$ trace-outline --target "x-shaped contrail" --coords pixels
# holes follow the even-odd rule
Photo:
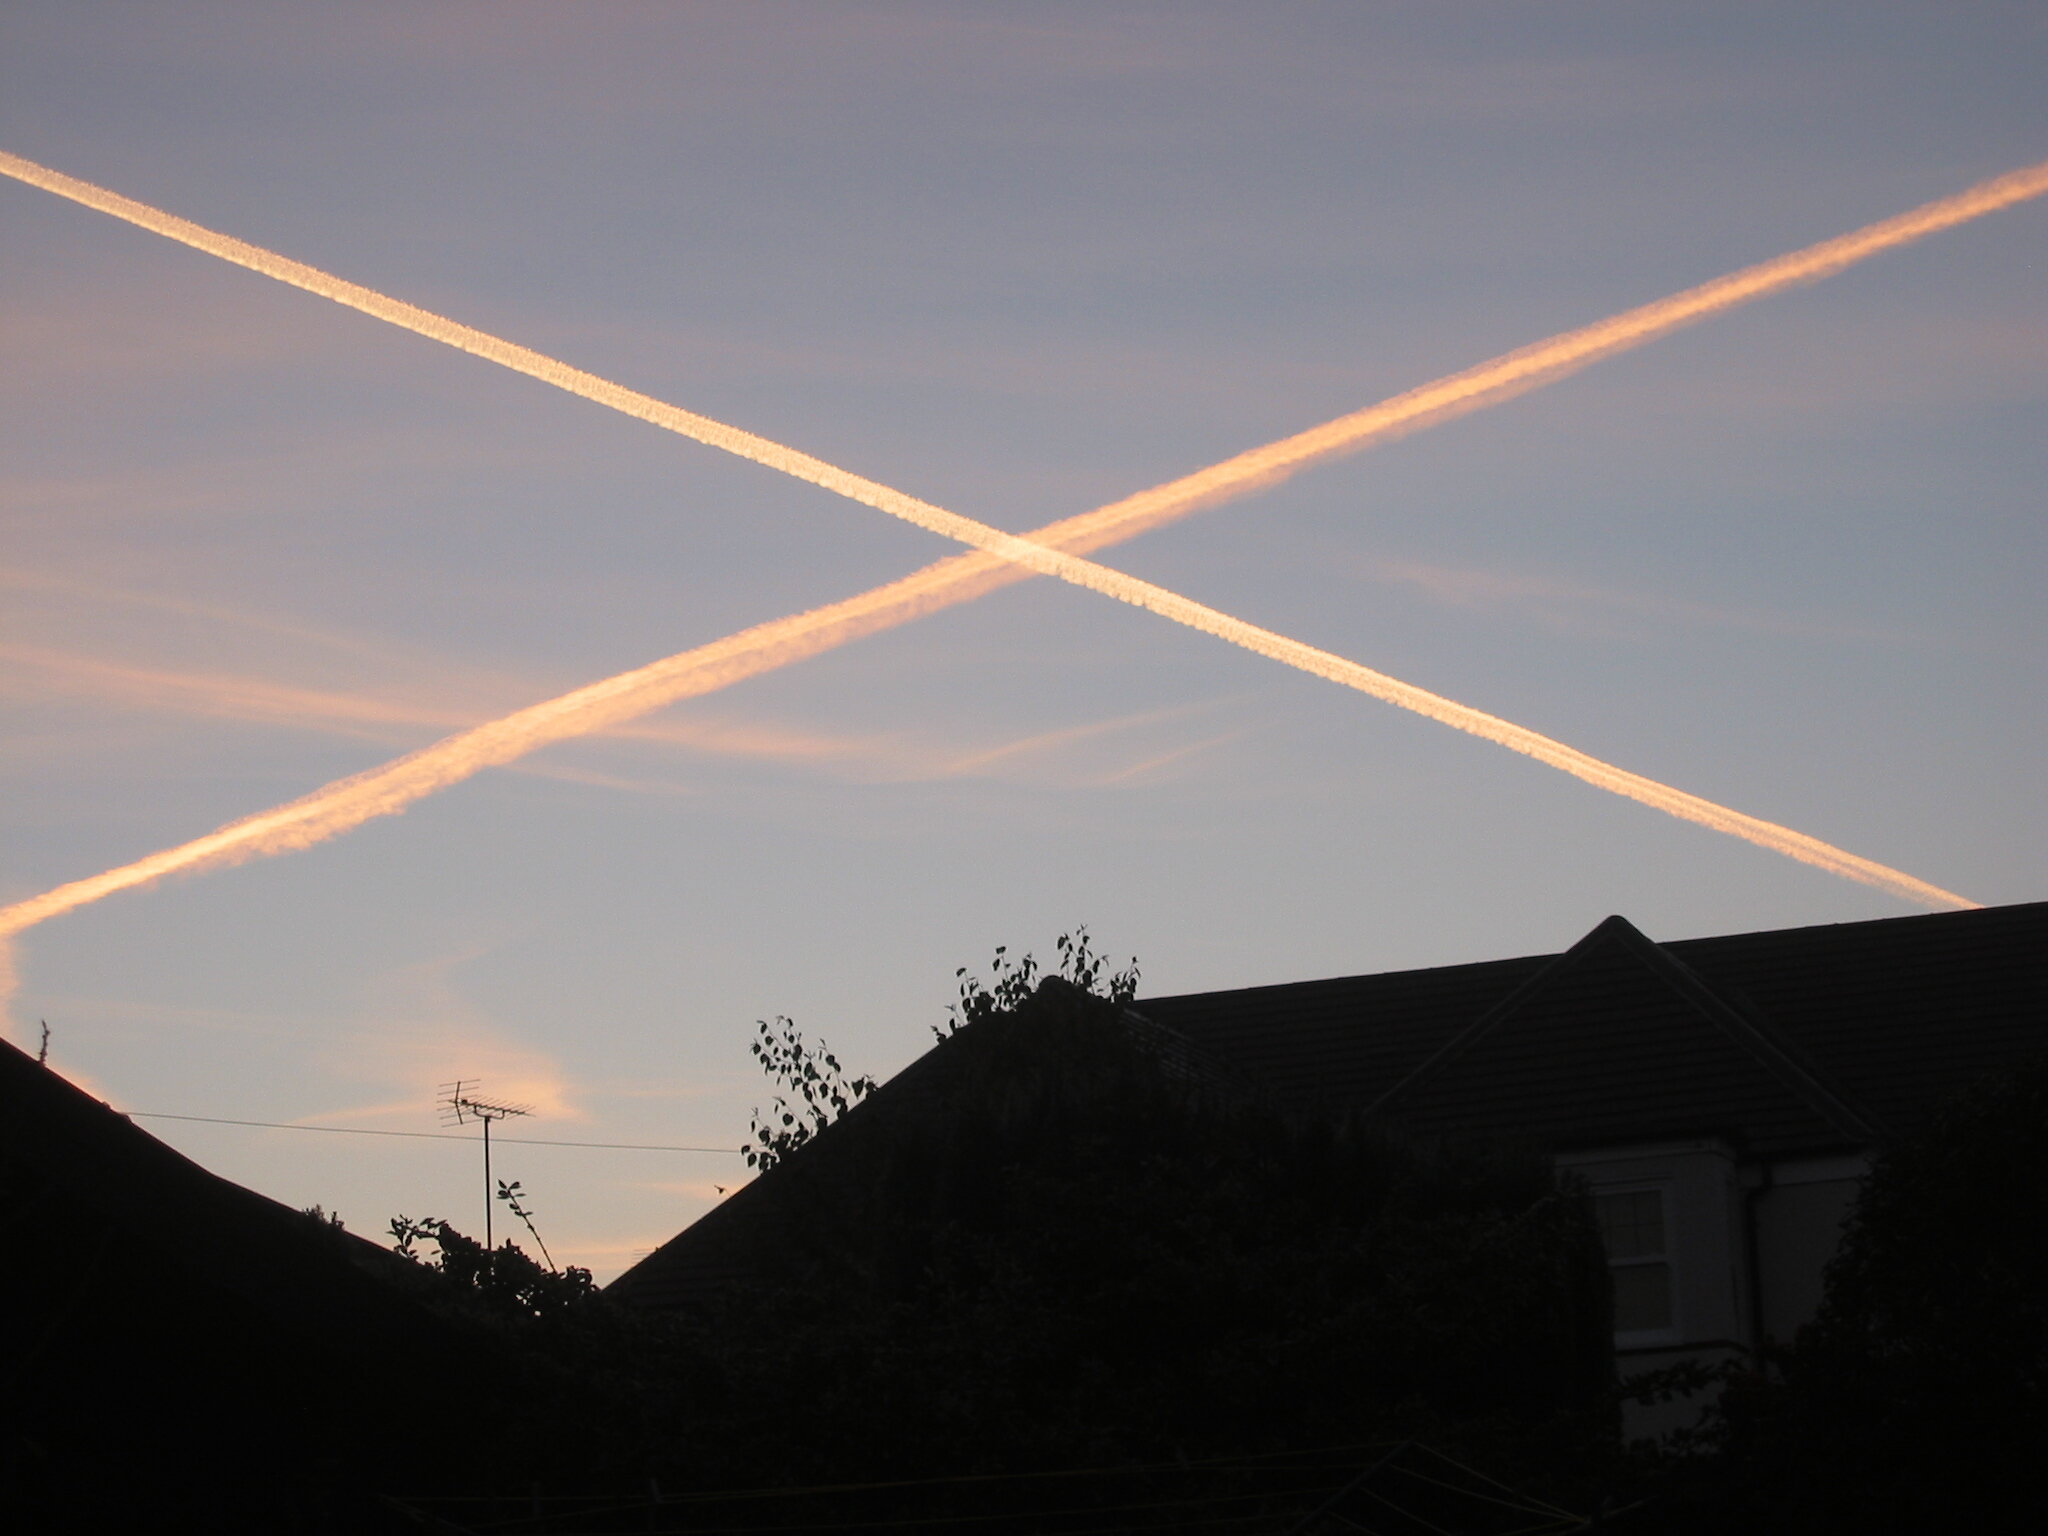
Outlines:
[[[1728,307],[1831,273],[1878,252],[2048,191],[2048,163],[2019,170],[1901,215],[1534,345],[1020,538],[759,436],[675,407],[526,348],[2,151],[0,172],[667,429],[767,465],[967,544],[974,549],[852,599],[754,628],[514,713],[171,849],[0,910],[0,938],[112,893],[175,873],[308,846],[543,745],[603,728],[686,696],[702,694],[1035,573],[1057,576],[1516,750],[1612,792],[1925,905],[1967,907],[1975,903],[1905,873],[1598,760],[1554,740],[1080,557],[1207,505],[1276,482],[1316,462],[1491,404]]]

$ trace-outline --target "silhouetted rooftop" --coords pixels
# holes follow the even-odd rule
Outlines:
[[[8,1496],[23,1502],[22,1529],[182,1528],[198,1519],[209,1529],[394,1529],[401,1521],[369,1496],[378,1476],[414,1480],[434,1457],[439,1412],[407,1382],[415,1371],[462,1356],[481,1381],[505,1377],[495,1361],[463,1353],[477,1331],[449,1326],[417,1298],[426,1276],[392,1252],[206,1171],[36,1060],[0,1041],[0,1213],[10,1234],[9,1262],[0,1271],[10,1389],[0,1407],[0,1443],[17,1475]]]
[[[2048,1044],[2048,902],[1655,944],[1620,917],[1608,918],[1566,953],[1146,1000],[1127,1008],[1124,1019],[1161,1075],[1211,1094],[1259,1094],[1282,1104],[1372,1111],[1416,1134],[1565,1148],[1714,1134],[1765,1157],[1856,1149],[1909,1122],[1945,1093]],[[1003,1071],[1043,1074],[1046,1063],[1004,1052],[1003,1033],[976,1026],[921,1057],[775,1172],[742,1188],[612,1284],[608,1293],[639,1306],[677,1307],[723,1284],[774,1271],[820,1198],[839,1200],[911,1129],[945,1117],[972,1128],[962,1101],[994,1116],[1005,1092],[1022,1091]]]
[[[2048,902],[1651,944],[1621,918],[1610,918],[1567,953],[1145,1000],[1136,1009],[1236,1064],[1271,1091],[1288,1098],[1372,1106],[1418,1131],[1516,1135],[1560,1145],[1715,1130],[1768,1154],[1865,1143],[1871,1132],[1905,1125],[1947,1092],[2048,1043]]]

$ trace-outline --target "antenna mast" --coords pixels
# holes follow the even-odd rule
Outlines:
[[[493,1121],[532,1114],[531,1105],[510,1104],[482,1098],[479,1094],[480,1080],[459,1079],[451,1083],[441,1085],[439,1102],[443,1124],[458,1126],[474,1121],[482,1125],[485,1202],[486,1255],[493,1253],[492,1201],[494,1188],[491,1171],[490,1130]]]

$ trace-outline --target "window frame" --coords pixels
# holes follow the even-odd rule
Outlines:
[[[1665,1273],[1667,1322],[1655,1328],[1628,1329],[1616,1328],[1613,1336],[1616,1350],[1663,1348],[1683,1341],[1682,1291],[1675,1228],[1674,1180],[1666,1179],[1639,1179],[1610,1182],[1588,1182],[1588,1192],[1594,1204],[1596,1223],[1599,1217],[1599,1202],[1606,1198],[1650,1193],[1657,1197],[1661,1243],[1658,1251],[1617,1258],[1608,1252],[1603,1229],[1603,1251],[1610,1276],[1619,1269],[1661,1266]]]
[[[1746,1220],[1753,1165],[1721,1136],[1688,1136],[1659,1141],[1576,1143],[1551,1154],[1559,1175],[1591,1197],[1659,1188],[1664,1192],[1665,1242],[1674,1294],[1672,1325],[1669,1329],[1616,1331],[1613,1337],[1617,1355],[1649,1357],[1720,1348],[1751,1349],[1755,1338],[1756,1264]]]

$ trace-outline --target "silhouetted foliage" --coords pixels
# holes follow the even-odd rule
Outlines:
[[[995,947],[987,985],[964,967],[956,969],[959,1001],[947,1008],[950,1018],[943,1028],[934,1025],[933,1036],[942,1040],[968,1025],[1024,1005],[1033,996],[1040,967],[1029,951],[1013,963],[1008,957],[1008,946]],[[1072,934],[1061,934],[1055,942],[1059,958],[1056,975],[1078,991],[1120,1006],[1134,1000],[1141,972],[1134,956],[1123,970],[1104,976],[1108,961],[1094,953],[1087,925],[1079,925]]]
[[[1005,1008],[978,1004],[893,1095],[773,1172],[777,1196],[793,1214],[773,1261],[681,1325],[733,1413],[705,1433],[755,1480],[820,1479],[1136,1461],[1414,1436],[1552,1477],[1612,1437],[1610,1328],[1604,1263],[1584,1200],[1557,1189],[1544,1159],[1423,1152],[1352,1120],[1291,1111],[1169,1074],[1108,1000],[1052,977]],[[1022,962],[963,998],[1017,998]]]
[[[751,1142],[740,1149],[749,1165],[762,1172],[771,1169],[874,1090],[876,1081],[866,1076],[849,1078],[822,1038],[812,1048],[790,1018],[778,1015],[773,1024],[757,1020],[757,1035],[749,1050],[764,1072],[783,1087],[766,1118],[758,1107],[752,1111]]]
[[[782,1088],[766,1117],[758,1107],[752,1111],[749,1143],[740,1148],[749,1166],[765,1173],[875,1090],[876,1082],[871,1076],[850,1077],[821,1036],[813,1048],[790,1018],[778,1014],[773,1023],[759,1020],[750,1051],[760,1068]],[[959,997],[944,1028],[933,1026],[933,1036],[943,1040],[966,1025],[1021,1006],[1033,996],[1039,965],[1030,953],[1010,961],[1007,945],[995,948],[988,985],[963,967],[956,969]],[[1134,998],[1140,974],[1135,956],[1122,971],[1105,975],[1107,960],[1095,954],[1087,928],[1083,925],[1055,940],[1059,957],[1057,975],[1081,992],[1121,1005]]]
[[[541,1265],[508,1240],[492,1251],[437,1217],[411,1218],[398,1214],[389,1224],[396,1254],[437,1271],[457,1291],[476,1300],[487,1315],[499,1318],[557,1319],[596,1295],[590,1271],[575,1266],[559,1271]],[[429,1260],[420,1245],[432,1245],[435,1254]]]
[[[1612,1432],[1606,1279],[1589,1213],[1536,1159],[1422,1149],[1303,1105],[1276,1107],[1149,1035],[1125,1011],[1136,969],[1111,974],[1080,935],[1062,943],[1058,977],[1001,955],[989,984],[963,979],[954,1028],[887,1093],[849,1117],[870,1086],[780,1020],[756,1052],[784,1086],[794,1139],[748,1197],[778,1203],[763,1260],[683,1314],[637,1314],[506,1243],[493,1252],[436,1218],[394,1218],[398,1257],[369,1248],[320,1212],[276,1212],[291,1279],[244,1275],[229,1252],[144,1270],[95,1259],[63,1293],[17,1286],[39,1315],[17,1412],[0,1439],[0,1490],[27,1489],[40,1509],[79,1508],[78,1528],[149,1528],[155,1490],[100,1499],[103,1442],[176,1488],[163,1509],[209,1509],[215,1487],[237,1488],[217,1529],[371,1528],[412,1518],[464,1528],[582,1531],[804,1524],[994,1529],[1144,1528],[1262,1512],[1260,1529],[1286,1529],[1352,1478],[1417,1439],[1569,1505]],[[56,1402],[68,1418],[52,1472],[16,1473],[18,1458],[44,1454],[32,1414]],[[1415,1498],[1457,1472],[1419,1452],[1404,1485]],[[106,1238],[58,1223],[51,1232],[82,1252]],[[710,1499],[733,1488],[813,1490],[770,1498]],[[270,1322],[249,1299],[273,1294],[292,1303]],[[161,1447],[139,1451],[135,1423],[160,1427]],[[523,1189],[506,1183],[498,1195],[529,1221]],[[119,1402],[93,1391],[119,1367]]]
[[[559,1272],[545,1243],[537,1229],[523,1184],[519,1181],[497,1180],[494,1198],[507,1204],[509,1209],[525,1226],[541,1251],[543,1260],[551,1272]]]
[[[1815,1322],[1766,1362],[1772,1370],[1734,1369],[1700,1440],[1715,1456],[1678,1471],[1662,1503],[1669,1528],[1815,1532],[2036,1531],[2048,1527],[2048,1502],[2038,1468],[2048,1449],[2048,1171],[2048,1058],[1991,1075],[1954,1098],[1880,1153],[1853,1209]]]
[[[1995,1406],[2000,1417],[2021,1404],[2048,1405],[2048,1136],[2048,1057],[1988,1078],[1952,1100],[1878,1159],[1849,1220],[1840,1252],[1828,1270],[1826,1301],[1806,1348],[1867,1362],[1923,1404]]]

